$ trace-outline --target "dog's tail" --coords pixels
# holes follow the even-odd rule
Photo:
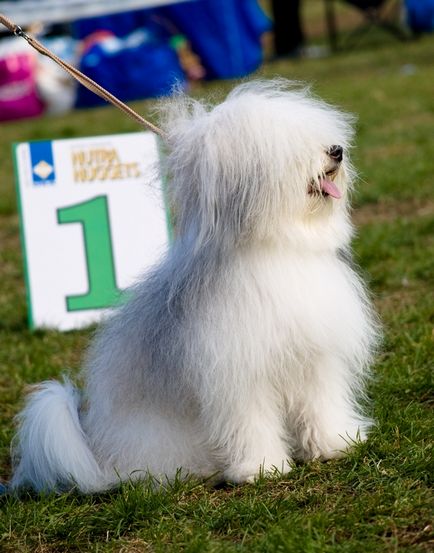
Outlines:
[[[105,478],[88,444],[79,419],[80,393],[66,378],[63,384],[55,381],[45,382],[37,386],[29,396],[25,408],[18,416],[19,428],[12,448],[15,467],[10,489],[32,488],[38,491],[60,491],[75,487],[82,492],[87,493],[99,491],[105,488]]]

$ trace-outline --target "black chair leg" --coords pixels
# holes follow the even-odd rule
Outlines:
[[[325,0],[325,11],[326,21],[328,33],[329,42],[331,51],[338,51],[338,34],[336,20],[335,8],[334,4],[334,0]]]

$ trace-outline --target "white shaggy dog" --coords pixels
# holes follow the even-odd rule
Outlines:
[[[376,341],[376,321],[361,280],[348,263],[352,227],[349,220],[348,195],[354,175],[347,157],[352,133],[349,117],[314,98],[305,90],[282,81],[246,83],[236,88],[223,103],[212,109],[181,96],[167,102],[163,128],[167,134],[170,192],[176,214],[177,237],[164,258],[136,287],[131,298],[100,330],[90,350],[84,372],[85,390],[82,395],[70,383],[44,382],[33,391],[21,415],[16,445],[16,466],[11,488],[32,487],[37,490],[62,490],[75,486],[84,493],[107,489],[126,479],[152,475],[160,479],[173,478],[178,472],[205,477],[215,474],[229,482],[251,482],[260,471],[289,471],[291,459],[336,458],[356,441],[365,439],[370,423],[359,407],[364,381]]]

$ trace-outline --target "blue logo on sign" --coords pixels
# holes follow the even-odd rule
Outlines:
[[[31,164],[33,183],[36,185],[51,185],[55,183],[55,179],[56,177],[53,157],[52,142],[50,141],[43,141],[39,142],[30,143]]]

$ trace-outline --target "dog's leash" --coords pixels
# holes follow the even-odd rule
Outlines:
[[[14,23],[8,18],[0,13],[0,23],[4,25],[10,32],[17,36],[25,39],[28,43],[31,46],[41,54],[50,58],[84,86],[93,92],[125,113],[143,127],[151,131],[164,138],[164,132],[159,128],[145,119],[135,111],[97,83],[74,67],[57,56],[38,41],[38,40],[24,32],[22,28]]]

